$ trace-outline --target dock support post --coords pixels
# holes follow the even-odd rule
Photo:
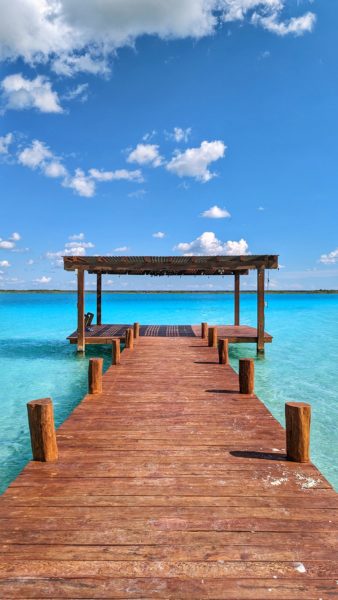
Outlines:
[[[257,271],[257,353],[264,353],[264,331],[265,327],[264,310],[264,304],[265,300],[264,295],[264,285],[265,273],[264,268],[258,268]]]
[[[208,324],[206,322],[202,322],[201,325],[201,337],[202,339],[206,339],[208,335]]]
[[[240,324],[240,275],[239,273],[235,273],[234,278],[234,325],[237,326]]]
[[[84,297],[84,269],[78,269],[77,274],[77,282],[78,286],[77,293],[78,294],[77,301],[78,318],[77,321],[77,352],[85,352],[85,331],[84,312],[85,308]]]
[[[127,328],[125,334],[125,344],[127,349],[133,350],[134,346],[134,333],[132,328]]]
[[[54,421],[52,398],[45,398],[27,403],[28,416],[30,432],[33,461],[50,462],[58,460],[58,452]]]
[[[133,326],[134,339],[137,340],[139,338],[140,330],[140,324],[137,322],[135,322]]]
[[[228,339],[220,339],[219,338],[218,343],[219,364],[229,364],[228,347]]]
[[[112,365],[119,365],[120,363],[120,339],[113,339],[112,342]]]
[[[252,395],[254,392],[254,363],[253,359],[243,358],[245,359],[240,359],[239,364],[239,383],[240,393],[245,394]]]
[[[102,275],[101,273],[97,273],[97,298],[96,296],[97,304],[97,317],[96,321],[97,325],[101,325],[102,323]]]
[[[310,434],[311,412],[311,407],[309,404],[300,402],[289,402],[285,404],[286,430],[286,444],[287,458],[292,461],[303,463],[306,463],[310,461]]]
[[[88,373],[88,394],[97,394],[102,393],[102,382],[103,362],[103,358],[91,358],[89,362]]]
[[[213,326],[214,327],[210,327],[208,331],[208,346],[211,347],[217,347],[217,327]]]

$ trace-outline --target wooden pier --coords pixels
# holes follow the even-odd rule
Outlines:
[[[228,364],[219,364],[218,348],[208,347],[208,340],[194,337],[143,337],[135,340],[134,350],[124,349],[119,364],[110,367],[103,377],[102,393],[92,372],[90,383],[93,393],[87,395],[57,432],[58,458],[56,462],[30,462],[0,499],[1,537],[0,598],[11,598],[134,598],[264,600],[268,598],[313,600],[338,598],[338,497],[329,484],[314,466],[286,460],[285,431],[254,394],[240,393],[238,376]],[[252,372],[245,382],[250,392]]]

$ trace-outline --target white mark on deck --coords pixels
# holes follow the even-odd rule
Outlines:
[[[286,477],[282,477],[278,478],[268,475],[268,477],[262,481],[265,483],[272,486],[279,486],[288,481],[288,478]]]
[[[300,573],[305,573],[306,571],[306,569],[303,563],[299,562],[300,563],[294,563],[295,570],[299,572]]]
[[[320,479],[316,479],[312,477],[309,477],[305,475],[300,473],[296,473],[296,482],[301,488],[302,489],[310,489],[314,488],[318,485],[320,484]]]

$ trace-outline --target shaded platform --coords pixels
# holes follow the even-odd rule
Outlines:
[[[104,376],[103,393],[85,398],[58,431],[59,461],[53,464],[30,462],[0,500],[1,534],[0,598],[134,598],[264,600],[325,599],[338,597],[338,497],[315,466],[291,463],[285,460],[284,431],[257,397],[238,394],[238,378],[231,367],[217,364],[217,351],[198,338],[142,338],[138,339],[134,351],[124,350],[119,367],[111,367]]]
[[[201,325],[140,325],[140,335],[143,337],[201,337]],[[85,331],[85,341],[86,345],[93,344],[110,344],[115,337],[123,338],[128,327],[132,326],[132,324],[104,324],[102,325],[92,325],[89,331]],[[257,329],[253,327],[243,325],[239,326],[230,325],[228,326],[218,326],[218,337],[227,338],[230,343],[257,343]],[[77,330],[67,337],[72,344],[77,344]],[[264,334],[264,342],[268,343],[272,342],[272,336],[266,332]]]

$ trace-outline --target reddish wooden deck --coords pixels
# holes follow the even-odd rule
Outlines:
[[[141,325],[139,334],[143,337],[201,337],[201,325]],[[91,331],[85,331],[86,345],[91,344],[107,344],[111,343],[113,338],[125,336],[125,331],[131,324],[105,324],[101,325],[91,325]],[[232,343],[257,343],[257,329],[253,327],[243,325],[241,326],[232,326],[218,326],[218,333],[219,337],[225,337]],[[74,331],[67,339],[73,344],[77,344],[77,331]],[[272,336],[265,331],[264,338],[264,342],[268,343],[272,342]]]
[[[57,463],[29,463],[0,500],[1,536],[0,598],[142,598],[259,600],[272,599],[325,599],[338,597],[338,496],[314,466],[291,463],[285,460],[284,431],[257,397],[238,395],[238,377],[231,367],[217,364],[217,351],[198,338],[141,337],[133,350],[124,350],[120,366],[111,367],[104,376],[103,394],[86,397],[58,431],[59,459]]]

